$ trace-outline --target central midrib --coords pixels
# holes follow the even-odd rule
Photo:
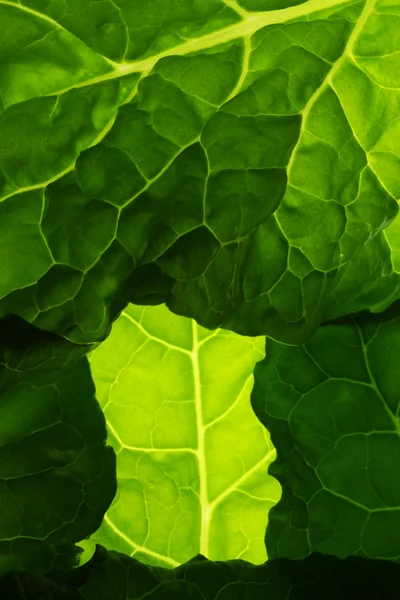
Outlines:
[[[51,96],[65,93],[72,89],[84,87],[115,79],[135,73],[141,73],[141,78],[145,77],[154,67],[161,58],[174,55],[184,55],[221,45],[230,41],[250,36],[266,26],[286,22],[321,10],[325,10],[337,6],[355,3],[355,0],[312,0],[301,5],[284,9],[260,13],[249,13],[248,17],[235,24],[207,35],[197,38],[148,58],[127,63],[117,63],[105,58],[114,69],[103,75],[83,81],[62,89],[54,90],[50,93],[45,95]],[[75,164],[75,159],[72,164],[46,181],[16,189],[0,198],[0,203],[17,193],[46,187],[73,169]],[[61,25],[47,16],[20,4],[16,4],[7,0],[0,0],[0,5],[6,5],[11,6],[17,10],[21,10],[52,23],[56,28],[64,29]],[[89,147],[98,144],[105,136],[111,128],[116,118],[117,111],[114,116]],[[135,94],[137,87],[137,83],[131,92],[122,104],[129,102]]]
[[[357,0],[310,0],[303,4],[288,8],[263,12],[248,13],[246,17],[242,18],[239,22],[198,38],[191,39],[182,44],[168,49],[158,54],[142,59],[127,62],[119,63],[105,57],[104,58],[109,64],[113,66],[114,70],[98,77],[82,82],[59,91],[53,91],[51,95],[63,92],[75,87],[83,87],[98,82],[105,81],[134,73],[150,71],[161,58],[174,55],[184,55],[222,45],[231,41],[252,35],[266,26],[285,22],[323,10],[329,9],[339,5],[353,4]],[[38,18],[51,23],[58,29],[65,29],[61,24],[46,15],[22,5],[13,3],[8,0],[0,0],[0,5],[7,5],[31,14]]]
[[[136,72],[147,71],[152,68],[163,57],[174,55],[183,55],[222,45],[236,39],[252,35],[266,26],[286,22],[309,14],[321,10],[325,10],[336,6],[355,3],[355,0],[311,0],[304,4],[289,8],[265,12],[249,13],[248,17],[235,24],[201,37],[192,39],[181,45],[170,48],[157,55],[144,59],[123,64],[115,63],[116,69],[119,76]]]
[[[194,320],[192,323],[192,333],[193,343],[191,355],[194,383],[195,406],[196,414],[197,436],[197,454],[199,474],[199,496],[200,512],[199,552],[205,556],[208,556],[209,535],[209,530],[211,515],[211,508],[208,501],[207,478],[207,474],[205,450],[203,411],[202,402],[201,376],[199,362],[199,346],[197,324]]]

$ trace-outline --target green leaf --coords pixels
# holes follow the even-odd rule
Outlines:
[[[300,347],[291,347],[268,341],[266,358],[256,366],[252,405],[258,417],[271,433],[271,438],[277,450],[277,459],[268,471],[282,484],[282,498],[270,512],[266,540],[269,557],[302,558],[314,552],[322,552],[342,557],[353,555],[398,561],[400,554],[400,479],[398,469],[400,457],[399,389],[400,373],[397,364],[400,341],[400,305],[397,301],[384,313],[375,315],[365,312],[353,318],[348,317],[322,326],[310,340]]]
[[[87,359],[79,359],[62,368],[54,368],[59,360],[56,352],[53,361],[51,355],[52,345],[46,345],[48,368],[43,367],[43,351],[32,351],[18,357],[18,349],[7,347],[5,334],[1,339],[0,355],[16,359],[0,366],[0,575],[12,569],[44,573],[54,568],[67,569],[76,564],[79,550],[74,544],[96,531],[116,492],[115,469],[115,458],[113,450],[105,445],[106,430],[104,417],[94,396],[94,388]],[[28,325],[26,341],[35,336]],[[62,339],[61,347],[67,343]]]
[[[130,557],[116,552],[107,552],[104,547],[98,545],[93,559],[83,567],[64,574],[42,578],[21,574],[11,574],[0,581],[0,593],[15,600],[67,600],[92,600],[122,598],[129,600],[295,600],[323,598],[327,600],[354,600],[354,598],[396,600],[400,566],[386,561],[369,560],[355,557],[343,560],[334,557],[315,554],[304,560],[291,561],[286,559],[273,560],[257,567],[241,560],[234,560],[223,563],[208,561],[201,555],[173,570],[145,565]]]
[[[351,261],[342,267],[324,315],[324,320],[334,319],[347,314],[356,313],[366,309],[372,312],[381,312],[390,306],[400,295],[400,219],[396,218],[387,228],[376,236],[356,253]]]
[[[341,291],[343,276],[362,252],[375,253],[377,262],[388,261],[386,245],[375,243],[398,213],[399,184],[398,97],[399,14],[395,3],[379,0],[145,0],[89,2],[85,0],[54,1],[1,2],[0,99],[0,316],[12,314],[78,344],[90,344],[105,339],[113,321],[129,301],[140,304],[165,303],[177,314],[195,318],[203,327],[226,328],[244,335],[266,335],[287,343],[300,343],[309,338],[329,311],[350,312],[347,299],[366,291],[362,306],[374,308],[400,296],[397,284],[388,291],[378,267],[372,279],[366,263],[353,287]],[[374,297],[367,294],[377,284]]]
[[[266,431],[254,416],[249,400],[255,362],[263,357],[264,339],[240,337],[231,332],[205,330],[193,321],[171,314],[165,306],[142,308],[130,305],[116,322],[108,339],[90,355],[90,363],[99,401],[106,416],[109,439],[117,454],[118,492],[101,528],[92,538],[112,549],[121,550],[145,562],[171,567],[186,561],[200,552],[211,559],[226,560],[239,557],[258,563],[265,560],[264,534],[269,507],[281,496],[276,480],[267,477],[267,468],[275,454]]]

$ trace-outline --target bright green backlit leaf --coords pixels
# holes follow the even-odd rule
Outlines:
[[[245,338],[230,332],[205,330],[189,319],[175,316],[164,307],[141,308],[130,305],[116,322],[108,339],[91,354],[90,361],[98,398],[106,417],[110,440],[117,454],[118,493],[101,529],[91,538],[113,549],[118,549],[143,561],[164,566],[174,566],[200,553],[214,560],[226,560],[239,557],[257,563],[265,561],[264,535],[269,507],[280,497],[279,484],[267,475],[267,467],[276,455],[268,435],[253,413],[249,399],[255,363],[263,357],[264,338]]]
[[[266,540],[270,557],[300,558],[317,551],[342,557],[351,555],[400,560],[400,482],[398,472],[400,453],[399,393],[400,375],[398,360],[400,341],[399,302],[385,312],[372,317],[367,313],[320,327],[317,333],[301,347],[291,347],[268,341],[266,358],[256,366],[252,405],[258,417],[271,432],[271,438],[277,450],[277,459],[270,469],[270,474],[276,477],[282,485],[282,499],[270,512]]]
[[[100,598],[111,585],[113,595],[156,598],[159,588],[166,597],[237,599],[262,593],[266,570],[237,561],[217,564],[198,561],[189,575],[204,579],[204,591],[171,569],[200,553],[214,560],[242,557],[256,563],[265,560],[264,535],[269,507],[284,493],[271,512],[266,538],[269,557],[304,557],[313,552],[400,560],[398,378],[400,271],[398,202],[400,198],[400,0],[0,0],[0,572],[19,568],[42,573],[52,567],[70,567],[76,559],[75,543],[96,530],[115,493],[113,452],[105,447],[105,423],[96,403],[85,353],[90,352],[99,400],[106,414],[110,439],[118,455],[119,490],[96,539],[131,556],[110,558],[103,548],[83,571],[75,570],[79,598]],[[264,354],[260,335],[268,336],[267,357],[257,366],[253,402],[260,424],[248,405],[254,365]],[[331,598],[310,576],[306,597]],[[289,573],[292,589],[278,588],[286,600],[305,591]],[[265,427],[270,430],[279,455],[265,476],[274,452]],[[97,569],[103,558],[120,576]],[[34,584],[23,596],[44,596]],[[235,583],[232,589],[217,575],[223,573]],[[84,542],[87,560],[94,545]],[[387,597],[367,587],[365,594]],[[153,566],[139,565],[133,556]]]
[[[138,304],[166,303],[174,313],[194,318],[204,327],[230,329],[244,335],[267,335],[282,342],[301,343],[313,333],[325,315],[346,314],[357,304],[377,310],[400,295],[398,284],[385,281],[392,245],[387,246],[382,231],[396,218],[400,193],[399,97],[400,15],[388,0],[116,0],[112,1],[63,0],[27,0],[0,2],[0,202],[0,315],[11,313],[79,344],[104,340],[114,319],[129,301]],[[344,273],[358,273],[349,280]]]

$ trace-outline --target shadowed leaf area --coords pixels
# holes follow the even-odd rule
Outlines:
[[[183,565],[173,570],[145,565],[134,559],[115,552],[108,552],[101,546],[97,546],[95,556],[84,566],[61,575],[42,577],[30,575],[9,574],[0,581],[0,591],[4,597],[16,600],[161,600],[308,600],[396,600],[399,595],[400,565],[389,562],[352,557],[342,560],[332,556],[314,554],[303,560],[276,559],[258,566],[235,559],[224,563],[209,561],[200,555]]]
[[[80,550],[74,545],[92,533],[100,526],[103,516],[115,494],[116,488],[114,451],[105,443],[106,436],[105,419],[95,397],[95,390],[87,357],[71,358],[82,353],[69,342],[52,334],[44,333],[15,317],[0,319],[0,505],[0,575],[10,570],[46,572],[53,568],[65,569],[77,565]]]

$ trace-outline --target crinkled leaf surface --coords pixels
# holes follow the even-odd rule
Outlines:
[[[278,340],[298,344],[311,335],[320,321],[343,266],[397,216],[399,192],[399,36],[400,13],[397,2],[386,0],[146,0],[90,2],[86,0],[26,0],[22,2],[0,1],[1,46],[0,51],[0,314],[12,313],[80,344],[103,340],[112,321],[129,300],[141,304],[166,303],[174,312],[192,317],[207,328],[225,327],[246,335],[267,334]],[[361,286],[370,284],[369,271],[360,274]],[[346,296],[360,291],[359,280]]]
[[[77,548],[73,545],[97,529],[116,492],[114,451],[105,445],[106,431],[104,417],[94,396],[95,391],[87,358],[82,358],[61,369],[50,368],[45,369],[39,360],[39,365],[29,363],[29,356],[26,352],[19,363],[15,362],[12,367],[0,366],[0,575],[11,570],[46,572],[54,567],[65,569],[73,566],[77,560]],[[0,343],[0,356],[7,354],[17,358],[17,353],[5,344],[5,334]],[[33,353],[36,359],[39,353]]]
[[[324,315],[324,319],[334,319],[343,315],[355,313],[368,309],[372,312],[384,311],[400,295],[400,219],[396,218],[384,231],[380,232],[367,244],[358,250],[351,261],[342,267],[334,288]]]
[[[171,567],[188,560],[200,552],[213,560],[227,560],[238,557],[258,563],[266,560],[264,536],[269,508],[280,498],[281,490],[275,479],[267,475],[267,467],[276,455],[266,430],[257,419],[250,404],[254,365],[264,354],[264,339],[243,337],[223,330],[210,332],[189,319],[174,315],[164,306],[142,308],[130,305],[114,325],[111,335],[89,358],[98,398],[106,417],[110,441],[117,454],[118,492],[101,528],[92,538],[112,549],[120,550],[144,561]]]
[[[400,481],[398,465],[400,459],[399,384],[398,354],[400,350],[400,307],[397,301],[386,312],[372,316],[368,312],[323,326],[308,342],[299,347],[291,347],[271,341],[267,343],[266,358],[256,366],[252,404],[257,415],[269,430],[277,452],[277,460],[270,468],[270,474],[276,477],[282,485],[282,499],[270,512],[266,540],[269,557],[300,558],[314,552],[322,552],[342,557],[352,555],[400,560]]]

